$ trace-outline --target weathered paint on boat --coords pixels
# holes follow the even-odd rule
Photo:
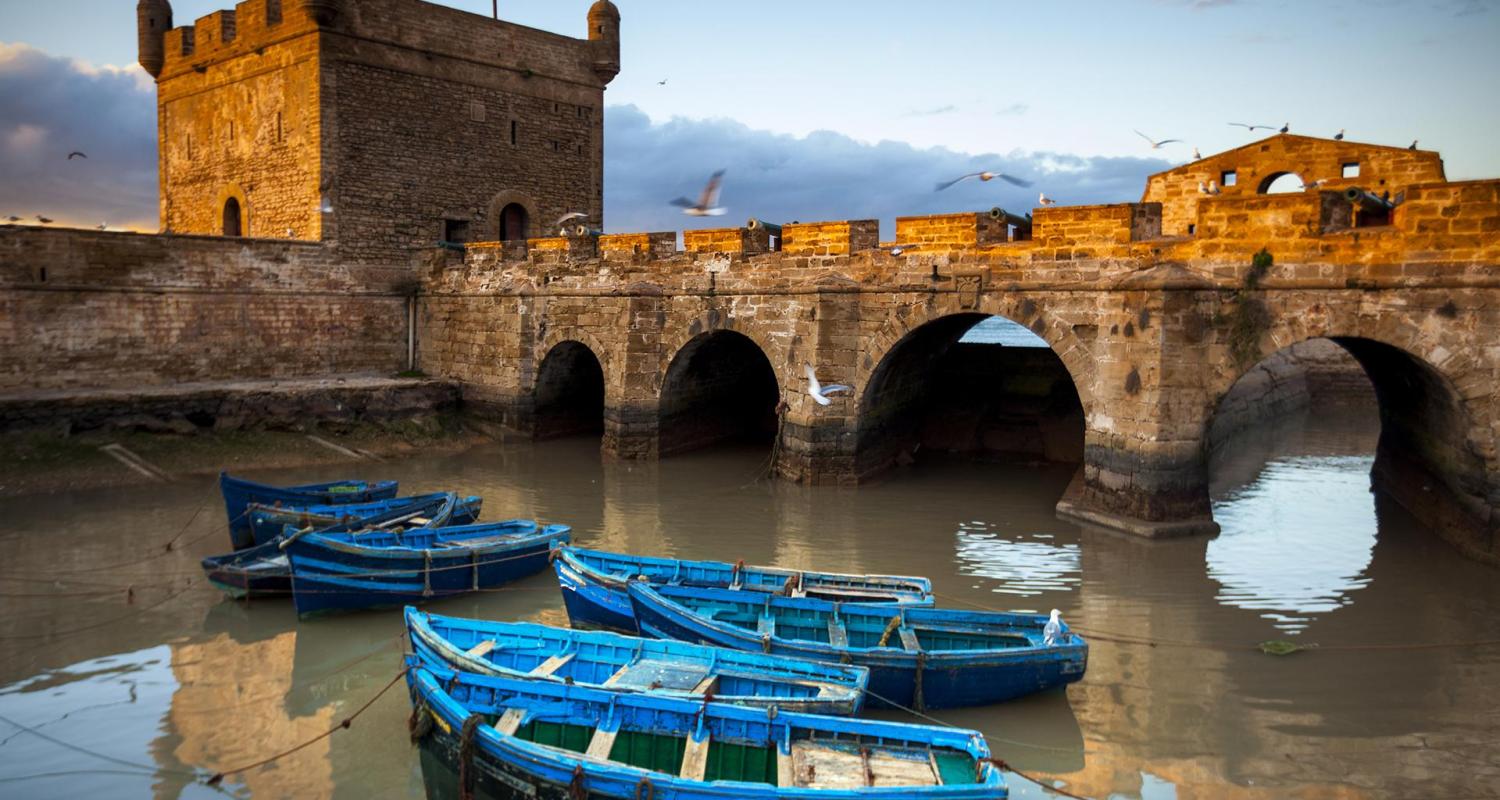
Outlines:
[[[648,691],[655,694],[762,707],[776,706],[784,711],[845,715],[857,714],[862,705],[868,673],[864,668],[773,656],[675,641],[646,639],[605,632],[586,632],[522,622],[496,622],[435,615],[407,606],[404,617],[413,651],[429,666],[475,673],[594,686],[625,692]]]
[[[232,548],[238,550],[254,546],[254,540],[247,513],[249,504],[256,503],[271,505],[276,503],[327,504],[341,504],[360,503],[392,498],[397,494],[397,481],[383,481],[375,483],[353,480],[279,487],[236,478],[221,472],[219,482],[225,505]]]
[[[856,575],[805,571],[708,561],[694,561],[630,555],[565,546],[554,554],[553,567],[573,627],[606,629],[634,633],[638,632],[626,585],[629,581],[643,578],[653,583],[726,588],[734,585],[749,591],[816,597],[845,602],[894,603],[929,606],[932,601],[930,580],[914,576]]]
[[[407,523],[405,527],[418,527],[428,523],[432,514],[441,507],[450,493],[432,493],[423,495],[393,498],[362,503],[336,504],[309,504],[287,503],[276,505],[252,503],[247,506],[247,513],[255,544],[263,544],[281,535],[285,527],[321,529],[340,524],[357,526],[362,522],[370,525],[375,517]],[[477,520],[482,504],[480,496],[461,497],[448,522],[452,525],[471,524]],[[389,512],[402,512],[392,517]]]
[[[543,525],[527,519],[462,526],[425,528],[400,532],[338,533],[300,533],[281,542],[279,546],[291,557],[293,600],[300,616],[325,611],[397,606],[423,602],[430,599],[493,588],[545,569],[550,547],[569,540],[569,528],[564,525]]]
[[[407,678],[414,708],[414,728],[428,797],[521,798],[572,800],[579,798],[702,800],[976,800],[1008,797],[1005,781],[980,733],[970,730],[805,714],[643,694],[622,694],[581,686],[433,670],[412,656]]]
[[[930,709],[990,704],[1065,685],[1081,678],[1086,668],[1088,648],[1083,638],[1066,631],[1055,645],[1045,645],[1043,630],[1048,618],[1040,615],[914,607],[838,604],[811,598],[788,598],[729,590],[630,583],[628,589],[642,634],[767,653],[862,665],[871,669],[867,704]]]
[[[289,596],[291,592],[291,572],[288,559],[274,541],[223,555],[206,557],[201,562],[210,583],[235,599],[252,598],[256,596]]]

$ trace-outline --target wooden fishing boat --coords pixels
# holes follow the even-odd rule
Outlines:
[[[428,524],[432,516],[449,497],[451,493],[434,493],[421,495],[347,504],[309,504],[285,503],[278,505],[252,503],[247,506],[247,514],[256,546],[282,535],[284,527],[321,529],[340,524],[357,524],[378,517],[385,519],[385,525],[403,524],[407,527],[418,527]],[[483,499],[476,496],[461,497],[448,522],[454,525],[470,524],[477,520]]]
[[[227,554],[204,558],[201,563],[210,583],[235,599],[270,595],[289,596],[292,590],[290,561],[279,545],[285,537],[297,535],[298,528],[285,524],[276,537],[262,544]],[[396,504],[385,511],[362,517],[348,517],[317,529],[324,533],[348,532],[357,535],[368,532],[402,531],[410,527],[441,527],[449,523],[470,498],[460,499],[456,494],[434,494],[435,502],[423,502],[418,509]]]
[[[806,714],[660,696],[649,693],[625,694],[583,686],[436,670],[412,656],[407,677],[414,707],[411,719],[428,797],[576,799],[583,798],[702,800],[858,800],[865,797],[892,800],[991,800],[1008,797],[1003,775],[993,763],[982,735],[971,730]]]
[[[642,634],[765,653],[862,665],[872,670],[867,690],[868,706],[895,705],[919,710],[990,704],[1065,685],[1081,678],[1087,666],[1087,642],[1062,625],[1056,641],[1048,646],[1044,632],[1048,618],[1040,615],[900,606],[878,606],[834,603],[818,599],[752,595],[742,591],[630,583],[628,589]]]
[[[931,605],[931,581],[922,577],[825,573],[708,561],[693,561],[613,553],[565,546],[553,554],[553,566],[572,625],[581,628],[599,628],[637,633],[636,625],[626,586],[630,581],[643,579],[655,583],[690,586],[733,588],[759,593],[781,593],[797,597],[813,597],[842,602],[887,603]]]
[[[568,525],[543,525],[527,519],[462,526],[430,527],[404,531],[340,532],[297,532],[277,544],[291,559],[293,600],[300,616],[325,611],[406,605],[441,597],[496,587],[545,569],[550,547],[569,540]]]
[[[225,505],[232,547],[237,550],[254,546],[254,540],[247,513],[249,504],[254,503],[273,505],[279,502],[285,504],[350,504],[393,498],[397,491],[397,481],[370,482],[351,480],[278,487],[237,478],[221,472],[219,482]]]
[[[645,639],[604,632],[586,632],[529,623],[487,621],[435,615],[407,606],[405,617],[411,648],[427,665],[486,675],[570,683],[628,692],[642,691],[697,700],[770,707],[806,713],[853,715],[861,709],[868,672],[864,668],[779,657],[672,641]]]

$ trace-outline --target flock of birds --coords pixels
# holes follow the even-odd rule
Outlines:
[[[68,161],[72,161],[76,159],[88,160],[88,155],[81,151],[74,150],[68,153],[66,159]],[[13,225],[23,222],[23,218],[12,214],[0,218],[6,224]],[[38,214],[33,217],[40,225],[46,225],[51,224],[54,220],[41,214]],[[94,228],[101,231],[108,230],[109,226],[107,222],[102,222]]]

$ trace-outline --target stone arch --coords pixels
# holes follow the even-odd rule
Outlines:
[[[748,338],[759,348],[770,364],[778,386],[784,388],[789,385],[787,370],[793,367],[788,364],[786,351],[774,343],[756,326],[747,324],[714,308],[702,314],[669,340],[663,340],[662,351],[664,360],[657,382],[658,396],[664,385],[666,372],[670,364],[688,343],[704,334],[720,331],[732,332]]]
[[[1087,388],[1078,375],[1093,368],[1080,360],[1086,354],[1071,327],[1042,312],[1033,299],[983,303],[971,309],[926,309],[920,313],[894,313],[872,340],[858,372],[854,418],[854,470],[857,477],[869,476],[905,460],[925,443],[942,450],[976,453],[1006,453],[1011,458],[1081,464],[1087,427],[1084,399]],[[1032,330],[1049,348],[998,348],[982,345],[958,345],[963,335],[982,320],[997,316],[1016,322],[1030,318]],[[1013,380],[1016,375],[1027,375],[1026,381]]]
[[[533,435],[537,440],[584,434],[601,435],[603,431],[607,381],[602,362],[597,352],[575,338],[560,337],[560,341],[544,350],[538,364],[533,391]]]
[[[215,215],[215,227],[218,235],[228,237],[250,237],[253,231],[251,208],[243,189],[238,183],[224,186],[218,194]],[[236,233],[229,227],[231,215],[237,210],[239,229]]]
[[[771,359],[763,345],[745,333],[721,326],[699,331],[674,350],[661,375],[657,409],[658,452],[663,455],[685,452],[732,440],[770,440],[778,433],[777,407],[781,397],[781,385]]]
[[[606,379],[607,404],[615,401],[614,394],[618,381],[617,366],[618,362],[610,348],[606,347],[592,332],[581,328],[549,328],[538,341],[534,351],[535,363],[539,366],[550,351],[564,342],[575,341],[588,348],[600,364]]]
[[[1236,383],[1265,359],[1298,343],[1323,338],[1339,344],[1360,364],[1373,387],[1379,411],[1381,429],[1372,478],[1378,487],[1428,522],[1444,537],[1466,552],[1490,563],[1500,563],[1500,544],[1496,540],[1492,507],[1499,492],[1494,485],[1494,428],[1487,393],[1466,392],[1464,388],[1485,385],[1488,374],[1476,361],[1446,348],[1437,326],[1452,323],[1420,324],[1411,317],[1415,314],[1429,322],[1442,319],[1430,309],[1415,306],[1360,313],[1360,308],[1286,310],[1272,318],[1256,364],[1230,369],[1210,383],[1204,426],[1205,460],[1209,445],[1207,433],[1224,400]]]
[[[541,233],[537,228],[539,218],[539,206],[533,197],[526,193],[514,190],[503,190],[496,194],[489,203],[485,219],[486,241],[500,241],[502,233],[502,218],[504,210],[509,206],[517,205],[525,211],[529,224],[528,237],[535,237]]]
[[[1295,172],[1283,170],[1269,173],[1261,180],[1257,187],[1257,194],[1279,194],[1303,191],[1304,180]]]

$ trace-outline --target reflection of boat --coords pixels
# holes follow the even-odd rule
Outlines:
[[[881,702],[922,709],[990,704],[1065,685],[1082,678],[1087,662],[1087,643],[1063,627],[1058,642],[1048,646],[1043,641],[1047,618],[1038,615],[860,604],[841,604],[816,599],[748,595],[743,591],[669,586],[632,582],[628,588],[642,634],[789,656],[855,664],[871,668],[868,691],[871,706]]]
[[[693,561],[621,554],[563,546],[555,552],[553,563],[568,613],[575,627],[593,627],[636,632],[636,625],[626,586],[629,581],[643,579],[656,583],[691,586],[733,588],[760,593],[781,593],[796,597],[812,597],[841,602],[931,604],[931,584],[927,578],[909,576],[849,575],[707,561]]]
[[[357,525],[374,517],[407,523],[409,527],[425,525],[433,513],[441,509],[448,498],[448,492],[387,499],[361,503],[335,504],[283,504],[278,506],[253,503],[246,507],[255,544],[262,544],[282,534],[284,527],[320,529],[339,524]],[[477,520],[482,502],[480,496],[461,497],[447,524],[470,524]],[[393,517],[390,512],[399,512]]]
[[[254,605],[225,602],[207,603],[201,626],[202,638],[193,636],[188,643],[208,642],[221,635],[240,646],[252,645],[288,632],[294,624],[292,618],[278,613],[255,613]],[[290,595],[285,593],[275,604],[289,604]],[[257,598],[256,605],[262,602]]]
[[[367,502],[395,497],[397,490],[397,481],[368,482],[353,480],[279,487],[236,478],[221,472],[220,487],[225,503],[232,547],[240,550],[254,545],[253,536],[247,516],[248,504],[255,503],[270,505],[278,503],[323,504],[336,505]]]
[[[648,691],[663,695],[811,713],[852,715],[861,710],[868,671],[863,668],[776,657],[674,641],[642,639],[604,632],[586,632],[526,623],[496,622],[432,615],[408,606],[405,613],[408,636],[417,655],[429,666],[497,676],[595,686],[626,692]]]
[[[419,603],[429,599],[497,587],[546,568],[549,547],[569,540],[569,528],[564,525],[544,525],[528,519],[473,525],[385,532],[296,532],[278,543],[290,558],[294,604],[299,614]]]
[[[642,694],[622,694],[588,687],[432,670],[415,660],[407,676],[416,710],[413,734],[418,740],[428,797],[671,798],[686,800],[742,798],[1004,798],[1007,794],[1002,774],[991,762],[984,738],[975,731],[786,712]]]

